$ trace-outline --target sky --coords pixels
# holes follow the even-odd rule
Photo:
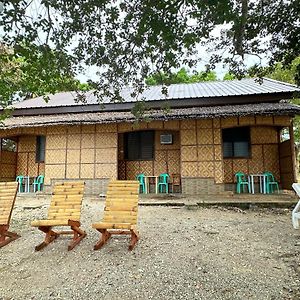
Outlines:
[[[198,57],[201,57],[201,62],[198,63],[194,69],[185,68],[191,71],[196,71],[200,72],[205,70],[205,65],[208,64],[209,60],[208,46],[202,46],[198,45],[197,48],[199,54]],[[85,71],[81,73],[76,76],[81,82],[86,82],[90,79],[96,82],[98,78],[97,71],[102,70],[95,66],[90,66],[85,68]],[[255,56],[247,55],[245,58],[244,62],[248,68],[252,66],[257,63],[259,64],[266,65],[268,60],[266,54],[261,61]],[[219,80],[222,80],[224,76],[228,71],[228,67],[221,64],[217,64],[215,71]],[[218,26],[212,31],[211,35],[214,37],[220,37],[222,30],[230,28],[232,24],[224,24]],[[41,12],[35,7],[36,11],[29,12],[33,15]],[[0,11],[1,13],[3,3],[0,0]],[[76,41],[74,41],[74,45],[70,45],[70,49],[71,48],[76,45]],[[184,65],[180,67],[185,67]],[[43,37],[40,38],[43,40]],[[221,53],[216,53],[219,54]]]
[[[76,78],[80,80],[80,82],[87,82],[88,79],[97,81],[98,76],[97,78],[96,72],[100,69],[95,66],[89,66],[91,67],[86,67],[86,68],[85,72],[83,72],[77,75]],[[196,70],[200,72],[205,70],[205,65],[208,63],[209,57],[207,53],[207,48],[206,50],[204,46],[203,49],[200,50],[199,55],[203,58],[201,63],[199,63],[195,69]],[[215,71],[219,80],[222,80],[224,76],[228,71],[228,67],[222,65],[224,64],[217,64]],[[245,58],[245,62],[248,68],[252,66],[256,63],[260,62],[258,58],[254,56],[247,55]],[[266,66],[266,59],[263,59],[262,63]]]
[[[181,66],[178,70],[174,70],[174,72],[179,70],[180,68],[184,67],[188,70],[193,71],[199,71],[197,72],[205,71],[205,65],[209,63],[209,59],[210,55],[208,52],[209,46],[204,46],[199,44],[196,48],[198,52],[198,57],[201,57],[201,62],[198,63],[195,68],[191,70],[185,66]],[[96,72],[100,69],[94,66],[86,67],[85,72],[77,75],[77,78],[82,82],[86,82],[90,79],[96,81],[97,81],[97,77]],[[245,59],[244,62],[248,69],[255,64],[261,64],[266,67],[267,63],[267,54],[260,60],[257,56],[251,55],[245,55]],[[228,66],[224,66],[222,63],[218,63],[215,70],[218,80],[222,80],[224,76],[228,71]],[[222,31],[231,27],[231,24],[223,24],[216,27],[211,33],[214,38],[220,37]],[[222,54],[214,51],[213,53]]]

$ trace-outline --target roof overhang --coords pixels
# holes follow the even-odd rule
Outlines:
[[[293,92],[282,92],[282,93],[251,95],[216,97],[207,97],[199,99],[195,98],[164,100],[146,101],[146,107],[153,109],[161,109],[162,107],[177,108],[187,108],[201,106],[201,107],[226,105],[245,104],[257,103],[278,102],[283,99],[289,99],[293,97]],[[120,103],[115,103],[80,105],[69,106],[49,107],[42,107],[26,109],[24,108],[15,109],[12,114],[14,116],[24,116],[37,115],[58,114],[75,113],[94,112],[119,112],[130,111],[137,102],[118,102]]]
[[[255,104],[229,105],[200,107],[178,108],[173,108],[167,111],[162,109],[158,110],[151,110],[143,116],[149,120],[161,120],[165,121],[170,120],[194,119],[224,117],[258,115],[267,115],[271,116],[278,115],[287,115],[292,116],[300,114],[300,106],[287,103],[257,103]],[[121,112],[115,111],[113,112],[106,111],[102,112],[73,113],[55,114],[48,114],[32,116],[13,116],[7,119],[3,122],[2,129],[7,129],[27,127],[40,127],[45,126],[68,125],[95,124],[130,122],[136,121],[136,117],[129,111]]]

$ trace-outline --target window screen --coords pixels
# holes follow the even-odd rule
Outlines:
[[[233,157],[248,158],[250,155],[249,147],[250,143],[250,128],[248,127],[241,127],[237,128],[222,129],[223,145],[223,157],[226,158]]]
[[[138,132],[134,132],[126,133],[124,136],[125,159],[132,160],[153,160],[154,156],[154,131],[136,131]]]
[[[36,139],[36,162],[44,162],[45,160],[45,136],[37,136]]]

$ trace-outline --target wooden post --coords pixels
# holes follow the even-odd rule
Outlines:
[[[294,136],[293,125],[293,121],[291,121],[291,125],[289,127],[290,142],[291,148],[291,155],[293,170],[293,182],[297,182],[296,164],[295,146]]]

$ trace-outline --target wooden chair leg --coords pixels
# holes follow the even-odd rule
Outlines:
[[[50,229],[53,227],[49,226],[41,226],[37,228],[46,234],[44,242],[43,242],[35,247],[35,251],[39,251],[44,248],[56,239],[59,235],[59,234]]]
[[[130,250],[128,251],[132,251],[136,244],[139,239],[139,235],[137,231],[135,229],[131,229],[133,230],[130,230],[131,234],[131,241],[128,249]]]
[[[86,236],[86,232],[79,228],[80,226],[80,222],[76,221],[69,220],[68,224],[70,225],[74,235],[72,240],[68,247],[68,251],[72,250],[77,244],[79,244],[82,239]]]
[[[96,244],[94,247],[94,250],[96,250],[100,249],[103,245],[107,243],[107,242],[111,236],[111,233],[106,229],[97,229],[101,234],[101,238]]]
[[[8,231],[8,225],[0,226],[0,248],[17,239],[21,236],[17,234],[12,232]]]

